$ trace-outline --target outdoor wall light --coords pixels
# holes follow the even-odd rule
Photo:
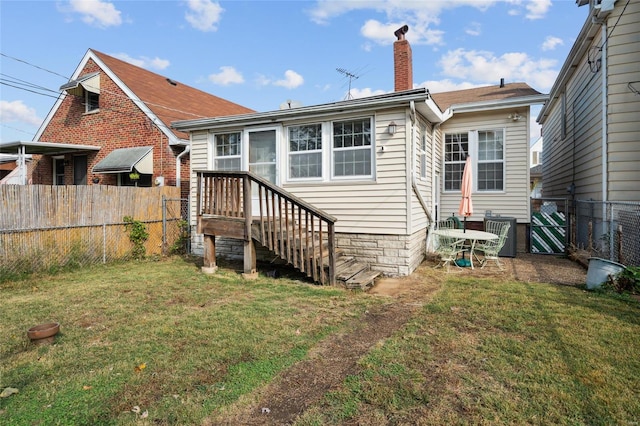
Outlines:
[[[517,113],[513,113],[515,114],[511,114],[507,117],[514,121],[518,121],[523,118],[522,117],[522,116]]]
[[[389,135],[394,135],[396,131],[396,125],[393,121],[389,123],[388,128],[387,130]]]

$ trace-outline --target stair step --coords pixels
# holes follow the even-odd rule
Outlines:
[[[356,262],[355,258],[351,256],[337,256],[336,264],[335,266],[336,270],[340,270],[346,268],[352,264]],[[328,258],[327,260],[326,258],[327,262],[324,262],[324,266],[328,266]]]
[[[373,286],[374,280],[381,274],[379,271],[367,270],[363,270],[355,275],[351,278],[346,281],[346,287],[350,289],[356,288],[360,288],[365,289],[369,287]]]
[[[368,265],[356,262],[350,264],[345,267],[338,269],[337,267],[336,276],[337,279],[345,282],[364,270],[368,269]]]

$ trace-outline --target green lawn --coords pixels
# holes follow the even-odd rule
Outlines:
[[[0,400],[0,424],[23,425],[173,424],[180,425],[199,424],[222,409],[237,406],[281,371],[307,356],[309,349],[330,334],[342,332],[372,308],[390,300],[363,293],[316,286],[285,277],[244,281],[235,270],[222,268],[215,276],[203,275],[194,263],[176,257],[167,260],[137,262],[90,268],[0,285],[0,389],[15,388],[20,392]],[[426,300],[405,328],[360,360],[361,370],[346,378],[341,388],[329,393],[298,420],[297,425],[350,424],[636,424],[640,423],[640,311],[638,302],[578,288],[504,281],[496,282],[466,279],[428,270],[424,280],[443,281],[436,295]],[[32,345],[25,336],[28,327],[53,320],[61,322],[61,330],[53,345]]]

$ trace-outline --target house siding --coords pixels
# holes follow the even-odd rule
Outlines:
[[[413,156],[413,168],[412,172],[415,177],[415,185],[431,214],[433,214],[434,207],[432,185],[432,161],[433,155],[432,142],[432,126],[419,118],[414,127],[413,153],[408,153]],[[412,235],[428,227],[428,218],[418,197],[413,189],[413,177],[410,176],[408,183],[410,190],[410,199],[411,219],[409,224],[410,232]],[[421,148],[423,136],[426,138],[425,165],[426,169],[424,179],[422,176],[420,153],[419,149]]]
[[[486,211],[508,217],[515,217],[519,223],[530,223],[529,204],[529,142],[528,132],[529,108],[520,107],[517,111],[523,118],[515,122],[508,118],[509,114],[513,113],[514,109],[467,114],[455,117],[444,123],[441,130],[443,134],[454,132],[467,132],[473,130],[505,129],[504,149],[505,155],[505,190],[486,193],[474,191],[472,197],[474,212],[467,220],[473,222],[482,222]],[[459,191],[442,192],[441,200],[440,215],[443,219],[452,214],[457,215],[461,197]],[[444,149],[441,140],[440,151]],[[445,178],[441,177],[441,185]],[[439,166],[443,170],[444,164]]]
[[[609,166],[608,201],[640,201],[640,192],[637,187],[640,180],[640,139],[640,96],[632,92],[627,85],[631,82],[636,82],[634,88],[640,89],[640,73],[638,63],[640,59],[640,2],[634,1],[628,3],[625,13],[620,16],[624,3],[618,6],[609,18],[608,63],[609,76],[608,81],[608,152]],[[615,31],[610,29],[615,24]]]
[[[341,181],[327,181],[319,183],[306,183],[286,182],[282,185],[284,189],[332,215],[339,218],[336,224],[336,232],[357,233],[373,232],[377,234],[408,234],[407,218],[409,214],[407,202],[408,193],[407,188],[406,151],[405,136],[409,130],[404,110],[378,112],[374,117],[375,135],[374,154],[375,180]],[[395,121],[398,131],[392,136],[387,134],[387,128],[390,121]],[[282,147],[283,156],[286,151],[286,147]],[[285,127],[289,124],[283,123]]]
[[[567,188],[573,183],[575,187],[575,199],[603,200],[603,179],[606,179],[607,189],[605,196],[609,201],[640,201],[640,191],[636,188],[640,177],[637,165],[640,160],[640,145],[637,138],[640,133],[640,103],[637,95],[630,90],[629,83],[640,81],[638,62],[640,55],[640,3],[617,1],[614,11],[607,17],[606,69],[593,72],[589,62],[589,55],[599,51],[603,43],[601,27],[595,28],[594,37],[582,56],[576,59],[577,65],[574,70],[548,106],[548,116],[542,121],[544,141],[543,162],[543,197],[570,197]],[[602,81],[603,71],[607,72],[607,103],[606,107],[607,127],[607,173],[603,178],[602,115]],[[562,137],[562,96],[566,96],[566,137]],[[589,17],[585,27],[592,24]],[[633,87],[640,88],[640,82]]]

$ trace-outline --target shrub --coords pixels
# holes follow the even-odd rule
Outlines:
[[[621,272],[616,275],[613,281],[613,286],[615,290],[620,293],[626,292],[636,294],[640,294],[640,267],[632,267],[627,267]]]

